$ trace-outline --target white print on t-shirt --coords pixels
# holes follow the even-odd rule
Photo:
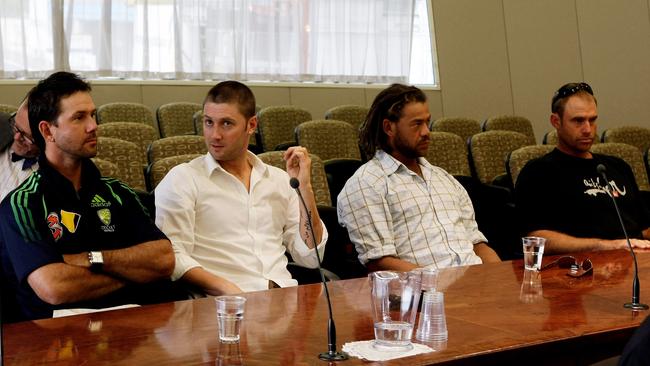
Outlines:
[[[595,196],[600,193],[605,194],[609,194],[605,188],[601,183],[599,177],[594,178],[584,179],[583,182],[586,188],[587,189],[583,192],[588,195]],[[622,196],[626,196],[626,188],[623,186],[623,190],[619,189],[615,181],[611,180],[609,184],[613,192],[614,197]]]

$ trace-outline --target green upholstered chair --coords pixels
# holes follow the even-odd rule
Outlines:
[[[198,111],[202,110],[202,105],[197,103],[183,102],[175,102],[162,105],[157,108],[156,113],[158,125],[161,137],[165,137],[181,135],[195,134],[195,128],[193,124],[193,115]]]

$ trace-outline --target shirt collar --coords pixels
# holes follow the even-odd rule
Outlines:
[[[73,191],[75,191],[72,182],[65,177],[49,164],[44,154],[40,154],[38,161],[39,167],[39,173],[48,181],[53,183],[49,186],[58,188],[67,187]],[[81,185],[82,189],[86,189],[96,184],[101,179],[101,174],[98,169],[89,158],[82,159],[81,178]]]
[[[559,159],[563,159],[566,161],[580,162],[587,161],[596,161],[598,156],[598,154],[594,153],[590,153],[592,154],[592,158],[591,159],[587,158],[578,157],[567,154],[556,147],[550,153]]]
[[[379,162],[383,170],[387,176],[397,173],[401,168],[401,170],[412,174],[417,174],[413,172],[401,162],[395,158],[391,155],[382,150],[376,150],[375,157]],[[423,166],[424,168],[429,169],[433,166],[423,157],[419,157],[418,160],[419,165]]]
[[[249,151],[246,151],[247,159],[251,164],[254,171],[261,176],[264,176],[268,174],[268,166],[261,161],[256,155]],[[205,168],[205,172],[208,177],[216,170],[223,172],[227,172],[223,168],[220,163],[213,158],[209,152],[204,156]]]

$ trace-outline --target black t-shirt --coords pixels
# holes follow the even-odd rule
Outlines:
[[[650,214],[640,198],[638,188],[631,168],[621,159],[607,155],[593,154],[593,159],[584,159],[571,156],[555,149],[549,154],[529,162],[520,173],[515,187],[516,203],[524,234],[536,230],[551,230],[582,238],[618,239],[624,237],[613,203],[605,189],[606,184],[597,172],[597,166],[602,163],[607,169],[610,189],[617,201],[627,231],[630,237],[641,238],[641,232],[650,226]]]
[[[51,317],[53,309],[79,307],[98,308],[131,303],[144,304],[168,300],[173,292],[170,281],[162,281],[145,285],[129,284],[123,288],[102,298],[77,304],[67,304],[57,307],[46,303],[39,298],[28,284],[27,278],[31,272],[47,264],[63,262],[62,255],[98,250],[123,249],[143,242],[167,238],[156,226],[134,192],[121,182],[112,178],[103,178],[90,160],[83,160],[81,189],[77,192],[71,183],[41,158],[39,169],[4,199],[0,205],[0,228],[2,236],[0,251],[3,272],[9,288],[15,295],[22,317],[29,319]]]

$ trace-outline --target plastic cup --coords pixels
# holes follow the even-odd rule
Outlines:
[[[438,270],[433,268],[418,268],[412,271],[420,272],[421,278],[421,291],[427,291],[431,292],[436,291],[437,287]]]
[[[423,294],[422,310],[420,316],[418,326],[416,333],[416,339],[423,342],[445,342],[448,338],[448,334],[444,306],[444,293],[435,291],[431,292],[428,291]]]

